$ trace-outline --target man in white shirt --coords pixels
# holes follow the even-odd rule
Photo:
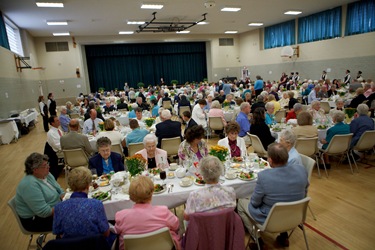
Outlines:
[[[203,109],[207,104],[206,100],[204,99],[202,99],[198,101],[198,102],[194,107],[192,113],[192,119],[195,120],[198,125],[202,125],[203,128],[207,128],[206,114],[203,110]]]
[[[59,166],[58,161],[59,155],[61,159],[62,157],[60,139],[63,134],[63,133],[58,127],[60,126],[60,122],[58,117],[53,115],[54,116],[49,117],[50,128],[47,134],[47,141],[45,145],[44,154],[48,155],[49,159],[50,173],[54,176],[56,180],[60,174],[63,168],[63,164]]]
[[[97,117],[97,112],[95,109],[91,109],[90,112],[90,119],[88,119],[84,122],[83,131],[81,131],[85,134],[93,133],[95,136],[99,129],[99,122],[103,122],[104,121],[98,118]]]

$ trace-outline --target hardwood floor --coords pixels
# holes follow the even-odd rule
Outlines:
[[[375,227],[375,166],[374,156],[368,156],[368,164],[359,163],[359,172],[352,175],[348,166],[343,164],[339,167],[333,166],[327,179],[324,175],[320,179],[315,168],[309,190],[309,195],[311,199],[310,205],[317,219],[315,222],[308,210],[305,230],[307,234],[310,249],[375,249],[375,238],[373,234]],[[0,146],[1,170],[2,176],[0,186],[2,193],[0,197],[0,208],[3,214],[3,218],[0,222],[0,235],[1,249],[7,250],[16,249],[26,249],[28,242],[28,236],[22,234],[14,217],[7,205],[7,201],[14,195],[17,186],[24,174],[24,160],[32,152],[43,152],[46,136],[40,121],[29,134],[21,138],[15,143]],[[290,239],[290,249],[306,249],[301,229],[296,229]],[[276,249],[274,242],[277,235],[268,234],[263,236],[268,249]],[[66,187],[63,173],[59,179],[60,186]],[[209,139],[209,145],[217,144],[217,138]],[[181,219],[183,207],[179,207],[177,213]],[[35,239],[30,249],[35,249]],[[47,239],[53,239],[50,234]]]

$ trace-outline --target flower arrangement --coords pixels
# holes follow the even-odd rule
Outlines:
[[[104,122],[99,122],[98,125],[99,123],[99,127],[101,131],[104,131]]]
[[[154,118],[146,118],[144,121],[147,126],[147,127],[151,127],[155,120]]]
[[[348,118],[352,118],[356,112],[356,109],[354,108],[346,108],[345,107],[344,112],[348,117]]]
[[[223,104],[221,105],[224,107],[229,107],[230,106],[230,102],[229,104],[228,100],[224,100]]]
[[[136,154],[130,157],[126,157],[125,162],[126,165],[129,172],[131,176],[135,176],[141,173],[145,170],[145,166],[147,162],[143,157],[141,154]]]
[[[227,148],[223,146],[217,145],[213,145],[215,146],[211,146],[209,153],[210,155],[215,156],[221,161],[225,161],[229,153]]]

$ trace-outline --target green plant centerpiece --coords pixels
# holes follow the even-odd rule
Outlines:
[[[146,118],[144,121],[147,127],[151,127],[153,124],[155,120],[156,119],[149,117],[151,118]]]
[[[135,154],[135,155],[128,157],[125,158],[125,163],[129,172],[130,176],[133,177],[142,173],[145,169],[145,167],[147,163],[146,158],[145,160],[141,154]]]
[[[213,145],[215,146],[211,146],[209,153],[210,155],[215,156],[221,161],[224,162],[229,153],[227,148],[223,146],[217,145]]]
[[[144,87],[144,83],[142,82],[140,82],[137,84],[138,88],[143,88]]]
[[[178,80],[171,80],[171,85],[178,85]]]

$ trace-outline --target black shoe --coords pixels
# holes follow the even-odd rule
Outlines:
[[[276,241],[281,247],[289,247],[289,242],[287,234],[286,236],[283,234],[279,234],[281,235],[277,236]]]

